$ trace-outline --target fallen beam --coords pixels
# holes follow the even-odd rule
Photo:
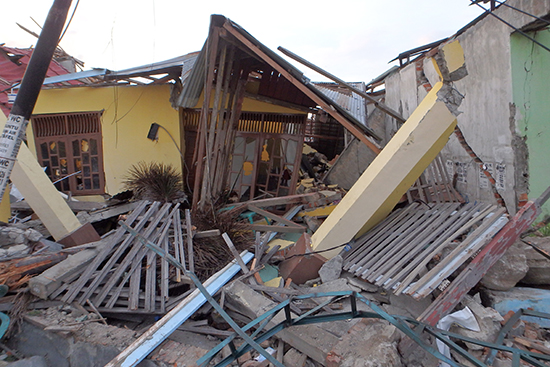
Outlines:
[[[461,301],[465,294],[477,284],[485,274],[502,256],[505,252],[536,219],[541,212],[541,206],[547,201],[550,196],[550,186],[539,198],[534,201],[529,201],[498,233],[491,241],[471,262],[459,275],[452,283],[430,306],[419,318],[420,321],[433,325],[437,324],[440,319],[447,314]]]
[[[428,166],[445,145],[457,122],[456,118],[443,101],[439,99],[438,93],[443,87],[443,83],[437,83],[411,116],[366,170],[334,210],[312,236],[312,249],[317,251],[330,249],[349,242],[355,237],[363,234],[386,217],[392,210],[407,190]],[[329,259],[339,254],[341,249],[337,248],[322,254]]]
[[[206,297],[196,288],[190,295],[161,319],[104,367],[128,367],[135,366],[149,354],[173,332],[206,302]],[[207,280],[203,285],[210,294],[214,294],[241,270],[235,259],[234,260]],[[253,258],[253,254],[247,251],[241,252],[241,257],[246,264]]]

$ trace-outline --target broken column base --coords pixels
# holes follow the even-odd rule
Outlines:
[[[71,247],[89,243],[99,241],[101,238],[93,226],[89,223],[83,225],[66,236],[59,240],[57,242],[67,247]]]
[[[279,267],[279,272],[282,277],[286,279],[291,278],[295,284],[302,284],[309,280],[319,277],[318,271],[326,261],[324,257],[318,254],[312,254],[313,251],[311,247],[311,238],[308,234],[304,233],[299,239],[293,247],[289,250],[285,256],[286,260],[281,263]]]

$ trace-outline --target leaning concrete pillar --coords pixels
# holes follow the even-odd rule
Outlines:
[[[456,117],[449,107],[456,113],[457,104],[451,105],[457,98],[448,82],[454,81],[466,75],[463,52],[457,40],[442,47],[442,52],[435,57],[439,74],[443,82],[438,82],[362,175],[326,220],[311,237],[311,246],[314,251],[326,250],[349,242],[354,238],[363,234],[385,218],[393,209],[400,199],[414,182],[428,166],[444,146],[457,123]],[[340,252],[341,247],[322,253],[325,258],[332,258]]]

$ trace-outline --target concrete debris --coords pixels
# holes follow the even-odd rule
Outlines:
[[[37,297],[28,306],[36,310],[24,317],[23,334],[10,337],[9,346],[27,356],[36,356],[49,366],[76,366],[81,359],[90,365],[101,365],[110,361],[140,335],[150,329],[156,312],[141,310],[142,316],[133,315],[122,302],[128,297],[123,287],[119,294],[118,306],[109,308],[104,302],[97,305],[93,293],[87,295],[88,299],[79,300],[86,288],[74,293],[71,306],[65,306],[59,301],[92,263],[94,270],[89,281],[81,283],[81,287],[94,287],[93,279],[98,273],[118,275],[116,265],[122,260],[110,260],[116,247],[108,251],[104,249],[123,238],[115,231],[106,233],[103,240],[69,249],[46,239],[36,230],[15,228],[3,231],[13,244],[6,240],[3,250],[11,256],[7,263],[21,262],[33,268],[38,259],[47,259],[51,262],[43,269],[20,280],[20,286],[28,285],[29,293]],[[327,260],[307,246],[307,233],[299,239],[290,232],[283,231],[274,237],[276,246],[256,246],[256,255],[252,266],[244,267],[242,278],[227,285],[217,297],[232,318],[243,325],[261,316],[280,302],[298,295],[339,291],[356,292],[392,315],[419,318],[433,301],[433,296],[416,299],[402,293],[396,294],[342,269],[346,252]],[[437,366],[438,360],[422,348],[410,348],[410,340],[386,321],[368,318],[335,321],[285,328],[266,341],[264,347],[269,348],[287,366]],[[143,366],[195,366],[195,361],[210,351],[219,339],[232,335],[232,330],[222,316],[206,303],[194,317],[188,320],[142,362]],[[531,249],[517,243],[486,275],[479,285],[485,288],[484,301],[491,294],[494,309],[482,306],[479,300],[468,298],[463,301],[474,313],[481,327],[480,333],[457,328],[451,331],[480,340],[494,342],[503,321],[494,289],[510,289],[527,273],[528,265],[543,264],[545,260],[532,255],[530,264],[524,254]],[[303,192],[296,197],[265,199],[250,202],[241,208],[251,208],[257,212],[241,219],[259,221],[268,214],[263,210],[271,204],[300,204],[304,207],[288,220],[273,213],[268,216],[301,224],[311,219],[320,222],[332,211],[344,194],[340,189],[319,184],[315,180],[305,179],[301,184]],[[331,302],[320,309],[320,316],[352,310],[349,298],[340,301],[319,297],[314,299],[292,300],[290,307],[295,317],[325,302]],[[174,210],[167,208],[162,215],[150,214],[141,234],[156,220],[152,228],[163,228],[170,241],[177,241],[173,236],[181,230],[181,245],[185,244],[186,225],[183,219],[181,229],[174,225],[178,220]],[[91,221],[112,214],[130,222],[146,216],[148,206],[124,205],[130,212],[122,213],[123,209],[101,209],[100,213],[78,215]],[[547,335],[539,327],[534,334],[529,322],[519,321],[507,335],[517,347],[525,342],[523,338]],[[259,353],[253,350],[239,357],[239,364],[247,366],[264,366],[267,362],[258,360]],[[216,229],[197,230],[192,226],[193,241],[198,239],[197,233],[212,233],[203,238],[216,239],[223,233]],[[47,344],[36,345],[24,339],[28,332],[40,334]],[[189,285],[181,282],[182,296],[166,303],[167,310],[188,294]],[[482,357],[483,348],[471,343],[466,343],[469,353]],[[179,255],[189,266],[189,248],[178,245]],[[359,302],[356,306],[359,312],[374,312],[366,304]],[[126,251],[134,251],[136,257],[143,245],[135,240],[135,251],[128,245]],[[508,357],[500,352],[494,363],[506,363]],[[12,306],[13,295],[0,300],[0,308],[3,303]],[[270,326],[282,320],[284,316],[278,315],[271,321]],[[225,352],[214,358],[215,362],[231,354]],[[452,357],[461,363],[468,364],[460,355]],[[55,343],[57,350],[46,352],[49,345]],[[146,300],[136,298],[134,304],[142,305]],[[169,270],[167,275],[176,278],[176,270]],[[281,243],[290,243],[288,247],[281,249]],[[205,342],[197,343],[201,336]]]
[[[92,260],[98,254],[99,250],[96,246],[96,248],[86,249],[69,256],[64,260],[48,269],[39,275],[29,280],[29,285],[31,293],[42,299],[47,299],[49,295],[62,286],[62,282],[76,274]]]
[[[39,232],[31,228],[25,229],[20,228],[13,226],[9,226],[5,227],[0,227],[0,247],[3,251],[15,245],[25,245],[29,246],[43,238],[43,235]]]
[[[45,358],[42,356],[32,356],[32,357],[20,360],[9,364],[10,367],[50,367],[47,362]]]
[[[462,304],[470,309],[474,315],[481,331],[475,331],[457,326],[451,327],[451,331],[467,337],[491,343],[495,342],[501,328],[501,322],[503,321],[503,317],[494,309],[485,307],[478,303],[470,297],[465,297]],[[470,343],[466,343],[468,348],[473,351],[484,350],[483,346]]]
[[[530,309],[541,312],[547,312],[550,308],[550,291],[545,289],[520,287],[516,287],[506,291],[500,291],[484,290],[482,294],[483,303],[490,307],[492,307],[502,315],[506,315],[508,312],[512,311],[516,312],[520,309]],[[525,319],[539,324],[543,327],[550,328],[550,320],[539,318],[527,318]]]
[[[343,260],[342,256],[338,255],[333,258],[329,260],[321,267],[319,271],[319,275],[323,283],[326,283],[335,280],[339,278],[342,271]]]
[[[402,366],[401,358],[397,349],[397,345],[400,338],[399,333],[395,327],[383,320],[363,319],[352,327],[347,334],[342,337],[337,344],[333,346],[327,357],[326,367],[364,367],[393,366],[398,367]]]
[[[464,366],[474,365],[467,358],[494,359],[493,366],[512,366],[512,352],[494,352],[473,342],[502,343],[518,352],[540,353],[550,360],[550,319],[529,316],[515,322],[520,308],[547,313],[550,303],[550,237],[519,237],[541,214],[541,208],[550,195],[550,188],[536,200],[526,200],[531,185],[527,177],[541,175],[526,160],[541,153],[529,145],[538,139],[522,132],[542,130],[514,119],[526,114],[510,100],[491,117],[485,112],[499,104],[489,103],[478,109],[472,99],[486,100],[488,96],[473,94],[473,78],[481,72],[498,79],[473,61],[466,69],[474,44],[463,36],[487,26],[482,16],[460,34],[399,55],[400,66],[360,90],[342,82],[324,83],[343,98],[337,104],[320,97],[294,70],[284,68],[266,52],[253,37],[222,16],[213,16],[207,55],[208,83],[204,85],[205,106],[216,104],[210,117],[201,116],[198,126],[183,126],[182,135],[197,129],[197,138],[178,136],[189,151],[181,153],[189,171],[186,184],[192,204],[185,200],[139,200],[132,190],[98,202],[67,200],[67,207],[78,214],[74,220],[97,235],[92,240],[71,228],[68,243],[35,215],[27,202],[13,203],[10,223],[0,226],[0,312],[9,312],[10,326],[0,359],[16,359],[14,367],[77,367],[137,365],[142,367],[197,366],[200,360],[210,358],[204,365],[316,367],[434,367],[440,365],[431,348],[436,346],[437,321],[458,308],[470,309],[481,330],[475,331],[454,325],[450,331],[471,339],[460,343],[468,352],[464,356],[451,347],[452,359]],[[263,91],[260,106],[267,102],[296,111],[296,120],[269,121],[260,110],[262,133],[242,124],[243,102],[256,89]],[[470,126],[472,112],[482,112],[478,121],[509,121],[505,129],[487,129],[480,136],[494,152],[489,155]],[[168,79],[175,78],[174,103],[179,89],[192,93],[171,71]],[[355,94],[354,111],[340,104]],[[247,145],[240,154],[231,144],[240,139]],[[513,152],[509,142],[521,142],[521,152]],[[280,329],[264,337],[262,331],[278,325]],[[269,318],[271,309],[284,306],[283,311]],[[495,158],[490,162],[480,161],[482,156]],[[409,325],[419,325],[411,336]],[[507,128],[519,136],[509,138]],[[193,153],[197,162],[186,162]],[[474,176],[467,166],[479,169]],[[188,80],[198,78],[193,70]],[[232,110],[220,108],[225,102]],[[192,116],[188,110],[180,118]]]
[[[518,282],[523,280],[530,268],[528,265],[526,255],[526,246],[519,241],[512,246],[505,253],[486,274],[481,280],[481,284],[486,288],[499,291],[505,291],[515,287]]]
[[[526,259],[526,263],[528,270],[525,276],[521,279],[521,283],[524,284],[534,286],[546,286],[550,285],[550,260],[542,254],[538,252],[531,246],[525,246],[524,251]],[[525,240],[532,243],[540,249],[550,254],[550,237],[528,237],[523,240]]]

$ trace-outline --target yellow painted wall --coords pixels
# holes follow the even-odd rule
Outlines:
[[[9,193],[10,189],[11,188],[7,187],[1,200],[0,205],[0,221],[6,223],[8,222],[10,217],[11,217],[11,213]],[[8,118],[4,115],[3,111],[0,111],[0,126],[4,126]]]
[[[102,124],[104,167],[106,180],[106,193],[113,195],[123,190],[122,181],[127,171],[131,165],[141,161],[149,162],[154,161],[171,164],[181,172],[181,159],[178,150],[166,132],[159,128],[159,140],[154,142],[146,138],[151,124],[155,122],[166,128],[172,135],[176,142],[180,141],[180,133],[178,112],[172,108],[169,101],[170,95],[170,85],[160,85],[156,86],[120,86],[98,87],[75,87],[71,88],[42,90],[34,110],[34,114],[83,112],[104,110],[102,118]],[[27,132],[30,148],[35,149],[31,127]]]
[[[386,217],[391,212],[402,196],[432,161],[445,145],[457,122],[455,116],[449,111],[444,102],[438,100],[437,92],[441,89],[442,83],[438,82],[381,152],[361,176],[311,238],[312,247],[315,251],[334,249],[323,253],[324,258],[332,258],[339,253],[340,249],[335,247],[344,244],[365,233]]]

